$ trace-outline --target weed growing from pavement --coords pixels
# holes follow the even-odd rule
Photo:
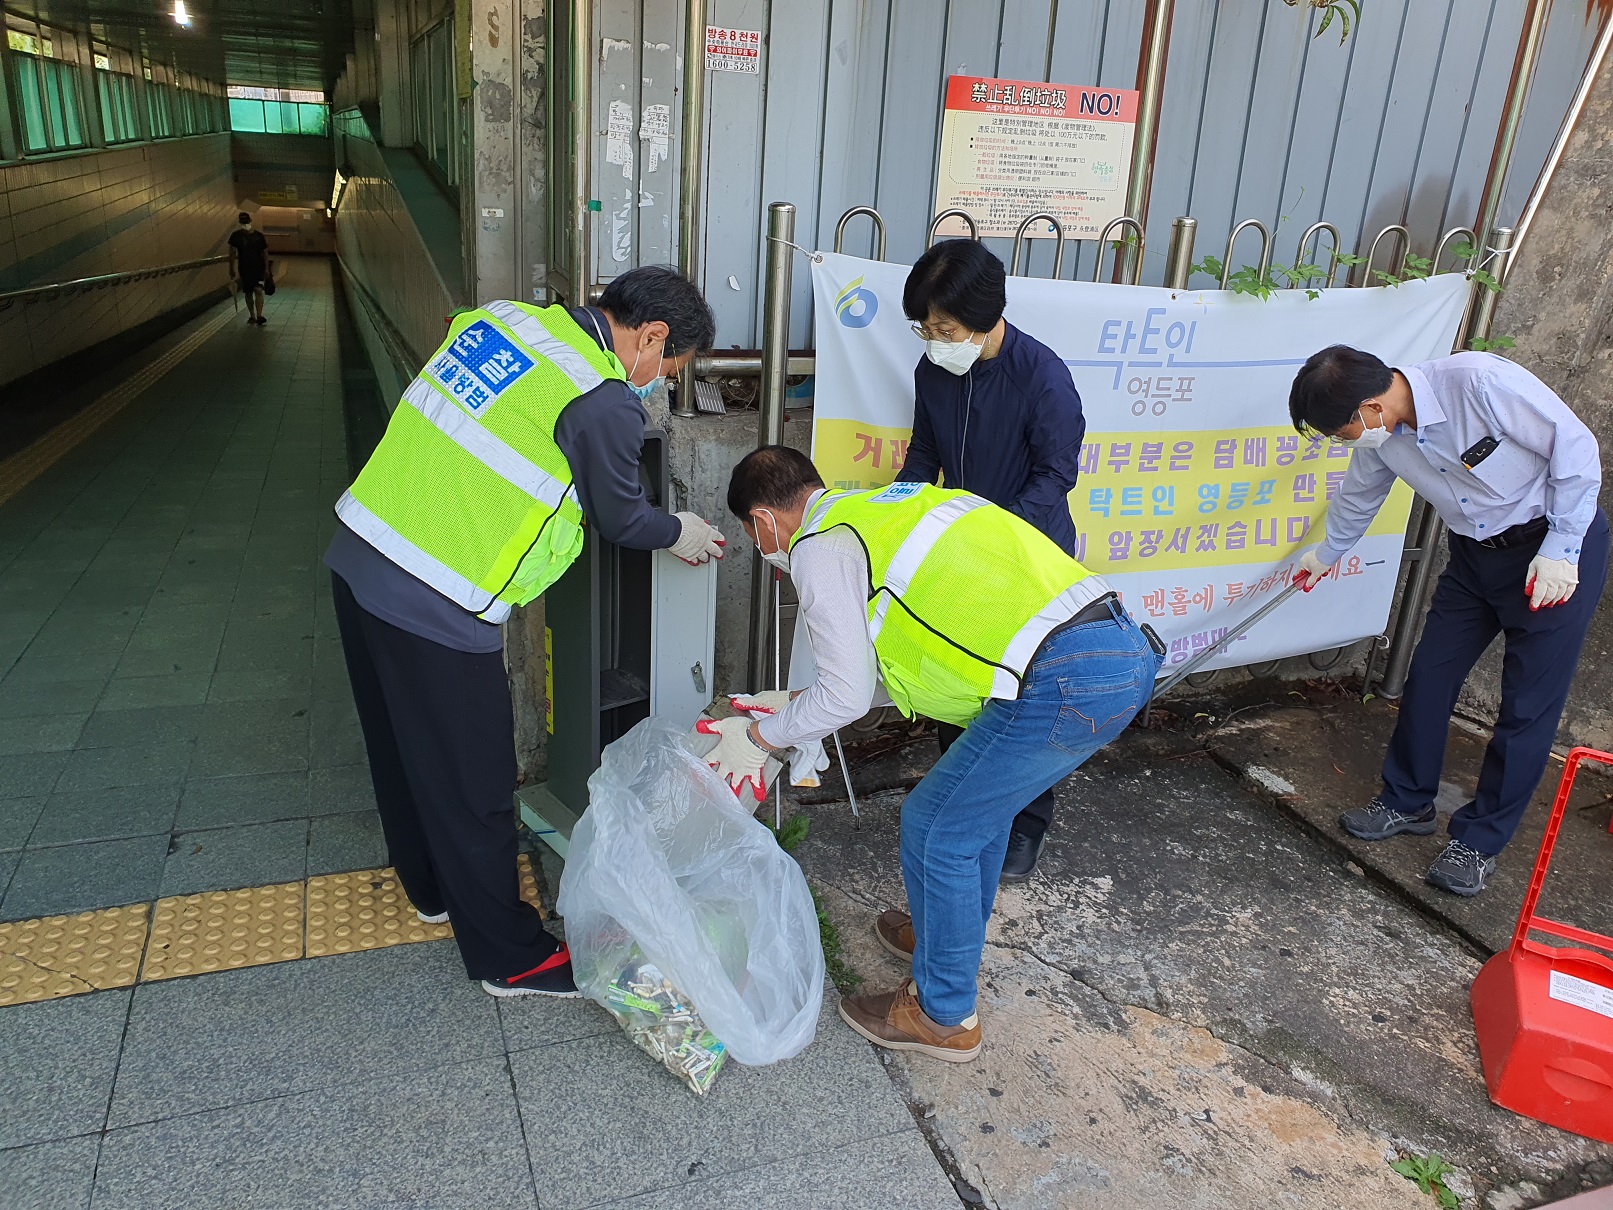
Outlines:
[[[1389,1165],[1393,1170],[1407,1179],[1415,1182],[1421,1192],[1433,1194],[1442,1210],[1456,1210],[1460,1205],[1460,1199],[1445,1183],[1445,1179],[1455,1173],[1454,1167],[1437,1153],[1422,1155],[1407,1153]]]

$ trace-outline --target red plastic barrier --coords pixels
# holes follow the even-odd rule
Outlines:
[[[1469,992],[1490,1099],[1498,1105],[1554,1126],[1604,1142],[1613,1143],[1613,958],[1584,946],[1613,951],[1613,939],[1539,916],[1536,910],[1575,774],[1584,760],[1613,765],[1613,754],[1577,747],[1569,753],[1510,947],[1486,962]],[[1566,948],[1551,946],[1531,938],[1531,932],[1579,944]]]

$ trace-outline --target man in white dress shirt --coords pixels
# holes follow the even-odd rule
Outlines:
[[[1415,655],[1382,773],[1382,792],[1366,805],[1343,813],[1340,826],[1361,839],[1380,840],[1401,833],[1429,835],[1437,829],[1435,805],[1451,713],[1468,672],[1498,633],[1506,636],[1500,708],[1474,797],[1449,820],[1450,841],[1425,875],[1431,885],[1464,896],[1478,895],[1520,822],[1546,765],[1585,636],[1605,584],[1610,528],[1597,503],[1602,471],[1596,438],[1558,396],[1526,369],[1497,355],[1469,352],[1392,370],[1371,353],[1335,345],[1312,356],[1293,381],[1290,414],[1299,432],[1341,440],[1354,450],[1343,484],[1328,508],[1325,543],[1302,556],[1299,579],[1307,592],[1365,533],[1398,477],[1432,505],[1450,530],[1448,567],[1440,577]]]

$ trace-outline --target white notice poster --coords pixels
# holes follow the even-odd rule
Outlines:
[[[1013,236],[1024,217],[1045,211],[1059,218],[1065,239],[1095,239],[1109,221],[1124,214],[1138,99],[1137,91],[952,76],[948,81],[941,139],[935,213],[960,208],[974,219],[980,236]],[[945,237],[965,236],[968,230],[960,220],[951,220],[940,229]],[[1051,238],[1051,226],[1038,223],[1028,234]]]

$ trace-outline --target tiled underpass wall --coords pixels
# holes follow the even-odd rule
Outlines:
[[[46,283],[163,266],[220,254],[234,222],[235,206],[229,134],[213,134],[0,165],[0,293]],[[16,303],[0,308],[0,386],[221,289],[227,282],[227,267],[221,264],[46,301]]]
[[[461,304],[440,275],[363,116],[354,108],[335,114],[337,168],[347,176],[336,210],[338,252],[345,275],[368,295],[352,299],[354,313],[385,398],[389,403],[399,396],[426,356],[440,344],[445,333],[444,318]],[[391,333],[382,334],[376,308],[381,311]]]

